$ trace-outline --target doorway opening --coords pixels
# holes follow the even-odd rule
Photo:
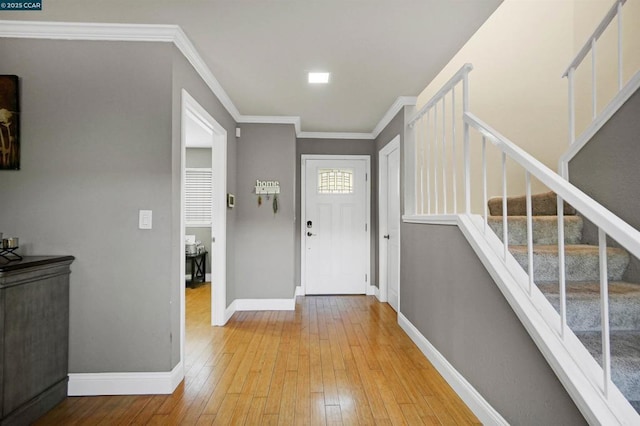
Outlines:
[[[180,262],[180,299],[181,361],[185,361],[186,313],[185,293],[186,279],[186,235],[195,235],[204,245],[208,253],[206,257],[207,266],[203,265],[203,278],[211,283],[210,300],[210,325],[224,325],[226,304],[226,215],[227,131],[183,88],[181,107],[181,181],[180,224],[181,235]],[[210,218],[199,223],[189,223],[191,234],[187,233],[186,192],[187,168],[200,169],[210,169],[211,191],[211,199]],[[196,276],[198,271],[192,271]]]

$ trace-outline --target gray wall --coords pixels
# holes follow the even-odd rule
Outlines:
[[[70,298],[70,371],[74,373],[94,372],[169,371],[180,361],[179,315],[180,237],[180,91],[183,86],[229,131],[228,154],[228,187],[235,191],[235,122],[175,47],[163,43],[59,41],[0,39],[0,74],[18,74],[22,79],[22,170],[16,172],[0,171],[0,230],[21,237],[21,254],[69,254],[77,257],[72,267]],[[153,209],[153,230],[138,230],[138,209]],[[229,261],[234,266],[234,215],[231,211],[228,217]],[[234,268],[228,268],[228,296],[234,300]]]
[[[0,39],[0,74],[18,74],[22,79],[22,169],[16,172],[0,171],[0,230],[21,238],[21,254],[67,254],[77,256],[72,266],[70,297],[70,372],[167,371],[171,369],[170,298],[172,256],[172,223],[171,72],[172,50],[168,44]],[[138,209],[153,209],[153,230],[138,230]]]
[[[640,230],[640,198],[637,193],[640,186],[640,150],[638,146],[640,142],[640,91],[637,91],[621,108],[596,134],[572,160],[569,165],[569,177],[571,182],[583,191],[634,227]],[[640,282],[640,262],[633,258],[625,276],[626,281]],[[591,244],[598,244],[596,228],[590,223],[585,223],[584,241]]]
[[[562,425],[585,424],[585,421],[496,285],[458,228],[454,226],[402,224],[401,288],[400,297],[402,312],[438,350],[509,423],[521,425]]]
[[[295,165],[295,130],[292,125],[270,124],[241,124],[241,136],[237,144],[237,186],[235,210],[237,214],[236,235],[236,298],[241,299],[282,298],[292,299],[295,290],[294,265]],[[255,190],[256,180],[276,180],[280,182],[280,193],[278,197],[279,210],[275,215],[272,207],[273,197],[268,200],[263,194],[263,206],[258,206]]]
[[[372,140],[319,139],[298,138],[296,144],[295,171],[296,181],[295,192],[296,196],[295,215],[295,273],[296,285],[301,285],[300,255],[301,247],[300,228],[301,204],[301,155],[306,154],[331,155],[370,155],[371,174],[370,178],[371,186],[371,214],[370,219],[371,233],[371,257],[370,261],[371,269],[370,274],[371,282],[377,284],[377,257],[376,253],[377,229],[377,169],[375,145]]]

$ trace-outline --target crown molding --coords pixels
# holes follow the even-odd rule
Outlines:
[[[364,133],[342,132],[301,132],[298,136],[298,138],[321,139],[350,139],[354,140],[359,139],[371,140],[375,139],[371,133]]]
[[[299,116],[254,116],[242,115],[236,120],[239,124],[243,123],[247,124],[290,124],[294,126],[297,137],[301,132],[301,120]]]
[[[19,38],[96,41],[121,41],[162,42],[173,43],[185,57],[236,121],[242,116],[238,110],[181,28],[176,25],[134,24],[60,22],[0,20],[0,37],[7,38]]]
[[[159,42],[174,43],[237,123],[293,124],[297,138],[333,139],[375,139],[404,106],[415,106],[418,97],[399,96],[371,133],[331,132],[302,132],[301,127],[301,118],[297,116],[247,116],[241,114],[180,26],[176,25],[141,24],[95,23],[35,21],[0,20],[0,38],[20,38],[66,40]]]
[[[403,107],[408,106],[415,106],[417,102],[418,97],[403,96],[398,97],[378,123],[371,133],[373,139],[377,138],[382,131],[391,121]]]
[[[179,27],[175,25],[125,24],[107,23],[87,23],[69,22],[35,21],[0,20],[0,37],[13,38],[53,39],[70,40],[137,41],[174,42]]]
[[[236,122],[239,122],[241,115],[231,99],[223,88],[184,32],[178,25],[176,27],[175,37],[173,41],[178,48],[192,65],[196,71],[203,79],[227,110],[232,116]]]

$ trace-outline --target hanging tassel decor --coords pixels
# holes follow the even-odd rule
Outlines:
[[[277,194],[274,194],[273,205],[273,211],[275,215],[278,211],[278,198]]]

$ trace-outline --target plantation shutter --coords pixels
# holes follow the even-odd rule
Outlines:
[[[212,168],[186,168],[186,185],[185,192],[186,196],[185,205],[185,220],[187,226],[210,226],[212,222]]]

